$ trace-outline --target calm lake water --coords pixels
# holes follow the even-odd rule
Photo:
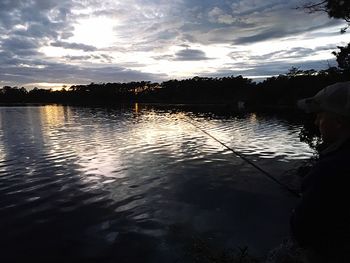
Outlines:
[[[302,125],[281,118],[247,114],[243,116],[222,117],[207,113],[184,112],[172,109],[157,109],[150,106],[136,105],[119,109],[89,108],[51,105],[32,107],[0,107],[0,246],[2,262],[34,259],[49,262],[67,262],[80,260],[94,262],[194,262],[193,258],[205,254],[213,248],[225,251],[246,247],[252,255],[262,255],[275,246],[288,234],[288,216],[298,199],[199,129],[203,129],[227,145],[244,154],[251,160],[287,184],[295,183],[296,178],[291,171],[314,153],[307,145],[300,142],[298,135]]]

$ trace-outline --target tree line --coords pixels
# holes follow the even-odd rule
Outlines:
[[[74,85],[68,88],[64,87],[60,90],[41,89],[35,88],[29,91],[23,87],[22,88],[6,86],[0,89],[0,103],[45,103],[114,105],[114,104],[139,102],[144,103],[199,104],[228,104],[235,105],[240,101],[253,108],[269,107],[274,108],[292,108],[298,99],[314,95],[318,91],[326,86],[339,81],[346,81],[350,80],[350,71],[340,68],[333,67],[326,70],[317,71],[313,70],[300,70],[297,68],[292,68],[287,73],[268,78],[260,83],[256,83],[251,79],[240,76],[231,76],[219,78],[201,77],[196,76],[192,78],[181,80],[170,80],[158,83],[146,81],[123,83],[91,83],[87,85]]]

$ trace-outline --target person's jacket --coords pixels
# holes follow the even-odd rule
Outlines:
[[[320,155],[320,159],[313,167],[304,180],[302,186],[302,197],[298,205],[291,216],[291,231],[294,238],[301,247],[315,251],[320,254],[329,255],[329,253],[341,253],[350,248],[350,141],[349,139],[337,148]]]

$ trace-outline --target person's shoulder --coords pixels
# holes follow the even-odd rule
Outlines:
[[[317,164],[321,166],[327,165],[328,166],[333,166],[341,164],[348,165],[350,168],[350,139],[348,139],[348,140],[341,144],[341,146],[337,146],[337,149],[332,151],[325,154],[321,154],[323,153],[321,152],[319,161]]]
[[[322,169],[326,169],[330,168],[335,170],[336,171],[344,170],[345,171],[350,171],[350,144],[347,144],[340,148],[340,149],[320,160],[319,164]]]
[[[302,190],[304,191],[311,187],[321,186],[328,187],[326,188],[336,185],[336,186],[348,184],[350,181],[350,153],[344,149],[338,151],[323,157],[318,160],[313,166],[309,173],[305,177],[302,184]]]

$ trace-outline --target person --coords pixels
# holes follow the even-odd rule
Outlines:
[[[302,196],[300,201],[294,210],[291,217],[290,222],[292,238],[305,253],[308,262],[329,262],[333,263],[342,262],[350,262],[350,81],[348,82],[341,82],[328,86],[317,93],[314,97],[303,99],[298,102],[299,107],[309,113],[315,113],[316,117],[315,124],[319,129],[324,146],[325,146],[321,152],[318,160],[304,179],[301,188]]]

